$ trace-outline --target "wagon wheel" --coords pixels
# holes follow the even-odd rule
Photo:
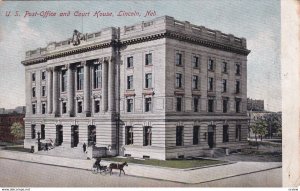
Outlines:
[[[104,169],[100,170],[100,174],[103,175],[107,175],[109,172],[109,170],[106,166]]]
[[[98,169],[93,167],[92,168],[91,170],[93,174],[97,174],[98,173]]]

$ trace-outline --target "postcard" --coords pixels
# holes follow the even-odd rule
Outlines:
[[[47,187],[221,187],[268,187],[297,186],[298,163],[292,163],[287,156],[282,157],[282,153],[297,157],[300,153],[290,150],[298,145],[284,142],[292,136],[285,134],[290,121],[296,121],[290,128],[299,133],[298,117],[285,117],[285,113],[295,115],[299,112],[282,92],[291,93],[294,100],[297,96],[290,91],[292,82],[298,74],[295,64],[292,71],[286,66],[299,61],[290,62],[286,56],[290,47],[284,50],[289,37],[291,47],[299,41],[291,40],[293,33],[286,33],[285,29],[297,22],[288,17],[297,2],[288,0],[286,4],[278,0],[270,1],[200,0],[182,1],[176,0],[162,1],[156,0],[150,1],[0,1],[0,170],[0,186],[4,188],[19,187],[24,188]]]

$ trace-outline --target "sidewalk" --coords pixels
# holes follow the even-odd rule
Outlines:
[[[281,168],[281,162],[237,162],[232,164],[216,166],[191,170],[184,170],[168,168],[163,168],[129,163],[129,166],[124,168],[127,175],[157,179],[190,184],[201,183],[233,177],[238,176],[245,174],[253,173],[268,170],[268,169]],[[8,151],[0,150],[0,158],[11,159],[44,164],[51,165],[88,170],[90,170],[94,161],[95,160],[88,160],[74,159],[42,155],[12,151]],[[101,164],[108,165],[109,162],[101,161]],[[120,172],[114,169],[113,173],[118,173]]]

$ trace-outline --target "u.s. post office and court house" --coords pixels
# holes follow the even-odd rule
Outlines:
[[[172,17],[165,16],[130,26],[106,28],[94,33],[83,34],[75,30],[66,41],[48,43],[47,47],[26,52],[26,59],[21,63],[25,66],[26,90],[25,147],[30,148],[36,141],[38,132],[42,140],[52,139],[58,147],[81,147],[85,143],[89,146],[104,147],[108,149],[106,154],[144,158],[164,159],[194,156],[201,156],[204,150],[212,148],[239,148],[247,143],[248,124],[247,109],[247,56],[250,52],[246,46],[246,39],[189,23],[176,20]]]

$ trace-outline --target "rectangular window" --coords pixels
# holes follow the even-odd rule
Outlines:
[[[213,71],[214,69],[214,60],[210,58],[208,61],[208,70]]]
[[[133,99],[127,99],[127,112],[132,112],[133,110]]]
[[[46,96],[46,86],[42,86],[42,95],[43,97]]]
[[[45,139],[45,125],[41,125],[41,139]]]
[[[35,139],[36,138],[36,134],[35,125],[31,125],[31,139]]]
[[[46,103],[42,103],[42,114],[45,114],[46,112]]]
[[[228,104],[228,100],[227,99],[223,99],[223,113],[227,113],[227,112],[228,108],[227,110]]]
[[[77,103],[77,113],[82,113],[82,102],[80,101],[78,102]]]
[[[228,142],[229,140],[228,126],[229,125],[223,125],[223,142]]]
[[[82,90],[83,88],[83,79],[84,81],[83,67],[79,67],[78,69],[77,67],[77,90]]]
[[[101,88],[102,78],[102,65],[100,64],[96,64],[98,65],[94,65],[94,89],[96,89]]]
[[[133,75],[129,75],[131,76],[127,76],[127,89],[133,89]]]
[[[182,88],[182,74],[178,73],[176,73],[176,88]]]
[[[213,89],[214,85],[213,87],[214,79],[210,77],[208,79],[208,89],[209,91],[213,91]]]
[[[201,127],[197,126],[194,126],[193,129],[193,145],[195,145],[199,144],[199,128]]]
[[[227,62],[223,62],[223,68],[222,72],[225,73],[227,73]]]
[[[193,75],[192,84],[192,89],[194,89],[194,90],[198,89],[198,76],[194,75]]]
[[[194,97],[193,100],[194,112],[198,112],[199,100],[199,98],[198,97]]]
[[[133,68],[133,56],[129,57],[127,57],[127,68]]]
[[[236,92],[237,94],[240,93],[240,81],[236,81]]]
[[[61,89],[63,93],[64,92],[67,90],[67,70],[62,70],[61,77],[61,87],[62,85]]]
[[[32,105],[32,114],[36,114],[36,104],[34,102]]]
[[[42,80],[45,80],[46,78],[46,72],[44,71],[42,71],[41,76]]]
[[[236,64],[236,75],[240,75],[240,64]]]
[[[235,139],[236,137],[236,141],[241,141],[241,125],[236,125],[236,132],[235,135],[236,133]]]
[[[176,65],[178,66],[182,66],[182,54],[180,53],[176,53]]]
[[[132,145],[133,143],[133,127],[131,126],[126,126],[125,129],[125,137],[126,135],[125,140],[126,140],[125,144],[128,145]]]
[[[148,53],[150,54],[146,54],[145,59],[145,65],[152,65],[152,53]]]
[[[146,74],[145,77],[145,88],[152,88],[152,74],[150,73],[148,74]]]
[[[62,102],[62,112],[63,114],[67,113],[67,103],[66,102]]]
[[[222,81],[222,91],[223,93],[227,91],[227,81],[228,80],[224,79]]]
[[[194,68],[198,68],[199,66],[199,57],[195,56],[193,56],[192,61],[192,67]]]
[[[152,142],[152,128],[150,126],[146,126],[145,128],[144,126],[144,139],[143,146],[151,146]]]
[[[236,113],[240,113],[240,101],[241,103],[240,99],[236,99]]]
[[[95,113],[99,113],[100,111],[100,101],[99,100],[95,100],[94,104],[95,108],[94,109]]]
[[[32,82],[35,82],[36,80],[36,74],[34,73],[32,73]]]
[[[177,97],[176,100],[177,101],[176,104],[176,111],[180,112],[181,110],[182,112],[182,98],[181,97]]]
[[[32,97],[36,97],[36,88],[34,86],[32,89]]]
[[[151,111],[151,98],[145,98],[145,112],[147,112]]]
[[[176,146],[183,146],[183,127],[181,126],[177,126],[176,129]]]
[[[214,112],[214,100],[213,99],[209,99],[208,102],[208,112]]]

